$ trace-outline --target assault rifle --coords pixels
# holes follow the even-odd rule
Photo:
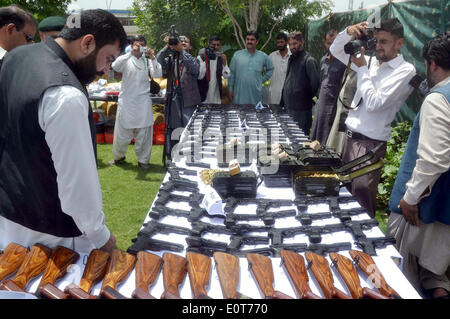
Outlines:
[[[300,299],[322,299],[322,298],[314,294],[311,290],[308,283],[309,279],[306,268],[304,258],[300,255],[294,252],[286,250],[282,250],[280,253],[282,263],[289,276],[297,294]]]
[[[102,251],[98,249],[95,249],[90,252],[82,277],[78,286],[72,283],[66,286],[64,290],[65,293],[76,299],[96,299],[96,296],[90,295],[91,290],[93,285],[97,282],[101,280],[104,276],[106,272],[107,266],[110,260],[110,254],[106,252]]]
[[[274,290],[273,286],[274,282],[274,277],[271,259],[268,257],[257,254],[250,254],[250,253],[246,255],[249,265],[249,269],[252,271],[258,285],[266,300],[267,299],[293,299],[293,298],[285,294],[278,291]]]
[[[186,275],[186,259],[180,256],[170,253],[164,253],[162,259],[163,257],[163,268],[162,272],[163,276],[164,291],[162,295],[161,294],[161,299],[181,299],[179,291],[179,285],[183,282]]]
[[[391,237],[381,237],[373,238],[359,237],[355,242],[355,244],[359,247],[367,254],[372,256],[376,256],[376,248],[383,248],[387,246],[388,245],[394,245],[396,242],[395,238]]]
[[[350,250],[349,253],[352,258],[354,262],[368,277],[372,282],[378,289],[381,294],[386,297],[397,299],[402,299],[400,295],[391,287],[387,283],[385,279],[379,270],[371,256],[363,252],[354,250]]]
[[[312,271],[316,279],[320,286],[325,298],[330,299],[334,298],[343,299],[353,299],[335,287],[334,284],[333,274],[332,274],[327,261],[323,256],[316,254],[312,252],[306,252],[305,255],[308,264],[308,268]]]
[[[0,285],[0,289],[3,290],[23,292],[27,292],[25,289],[31,279],[37,277],[43,272],[52,253],[51,249],[41,244],[37,243],[31,247],[24,260],[13,279],[9,279],[5,281]]]
[[[5,278],[17,271],[25,259],[26,255],[27,255],[28,249],[18,244],[14,243],[10,243],[5,249],[2,255],[0,255],[0,282]]]
[[[149,293],[149,286],[155,282],[158,275],[161,269],[162,262],[162,258],[158,256],[144,251],[137,252],[137,259],[135,269],[135,277],[136,287],[131,296],[136,299],[154,299],[156,298]]]
[[[206,287],[209,283],[211,271],[211,260],[209,257],[202,254],[191,252],[186,253],[187,266],[187,270],[192,291],[194,299],[211,299],[206,292]]]
[[[221,288],[224,299],[250,299],[250,298],[238,292],[237,288],[239,284],[239,258],[233,255],[222,252],[214,252],[214,255],[213,255],[216,266],[216,270],[218,275]]]
[[[40,297],[46,297],[52,299],[67,299],[69,296],[55,286],[55,282],[60,278],[66,274],[68,267],[77,261],[79,257],[78,253],[68,248],[61,246],[57,246],[53,251],[52,255],[49,261],[42,277],[39,284],[36,295]]]
[[[366,297],[373,299],[390,299],[366,287],[362,288],[360,284],[358,273],[353,266],[352,261],[348,258],[339,254],[335,253],[330,253],[330,257],[333,262],[331,266],[336,267],[342,278],[346,284],[353,298],[360,299]]]
[[[104,277],[101,288],[100,296],[109,299],[127,299],[117,291],[116,287],[119,283],[126,279],[129,274],[133,268],[136,260],[135,256],[117,249],[114,249],[111,255],[111,260],[108,266],[105,277]]]

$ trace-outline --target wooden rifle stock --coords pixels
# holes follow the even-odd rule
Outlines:
[[[249,267],[252,271],[258,285],[264,295],[266,299],[294,299],[289,296],[278,291],[275,291],[273,287],[274,281],[274,277],[271,259],[268,257],[262,255],[251,253],[247,253],[246,257],[249,263]]]
[[[211,261],[210,257],[202,254],[191,252],[187,252],[186,255],[187,265],[187,269],[190,283],[193,294],[193,299],[211,299],[206,292],[206,288],[209,284],[211,272]]]
[[[51,299],[66,299],[70,296],[58,289],[55,285],[56,280],[65,275],[69,266],[77,261],[79,257],[78,253],[70,249],[61,246],[57,246],[53,251],[52,255],[49,261],[39,284],[37,292],[39,296],[44,296]]]
[[[108,266],[104,280],[103,279],[100,295],[105,298],[110,299],[124,299],[125,297],[118,293],[116,289],[117,284],[125,280],[133,268],[136,260],[135,256],[121,250],[115,249],[112,253],[110,262]]]
[[[315,277],[320,286],[325,298],[330,299],[334,298],[341,299],[352,299],[352,298],[334,286],[334,282],[333,277],[331,270],[327,261],[323,256],[310,252],[306,252],[305,256],[309,266]]]
[[[78,287],[74,284],[70,284],[66,286],[64,292],[71,295],[74,299],[96,299],[96,297],[89,294],[94,284],[102,279],[105,275],[108,264],[110,260],[110,254],[106,252],[102,251],[98,249],[95,249],[90,252],[90,254],[80,282]]]
[[[12,280],[7,280],[0,285],[0,289],[5,290],[15,291],[26,292],[25,289],[30,280],[39,275],[43,272],[51,255],[52,251],[51,249],[41,244],[37,244],[33,245],[30,250],[27,254],[23,262]]]
[[[18,270],[20,266],[24,261],[28,251],[28,249],[18,244],[14,243],[10,243],[5,249],[4,252],[0,256],[0,282],[5,278],[13,273]]]
[[[309,279],[306,268],[304,258],[300,255],[294,252],[286,250],[281,250],[280,254],[283,264],[300,299],[322,299],[322,298],[314,294],[311,290],[308,284]]]
[[[163,276],[164,291],[160,299],[181,299],[179,292],[179,286],[183,281],[186,275],[186,264],[187,262],[185,258],[171,253],[164,253],[162,259],[163,257],[163,268],[162,272]]]
[[[135,273],[136,287],[131,296],[136,299],[154,299],[156,298],[149,293],[149,286],[155,282],[158,275],[161,269],[162,262],[162,258],[156,255],[143,251],[139,251],[137,254],[137,259],[135,269]]]
[[[391,287],[387,283],[385,279],[379,270],[371,256],[363,252],[354,250],[350,250],[349,253],[353,260],[359,267],[369,278],[383,296],[397,299],[401,299],[401,296]]]
[[[331,252],[330,257],[333,261],[333,263],[337,269],[347,286],[353,298],[360,299],[365,297],[373,299],[390,299],[370,289],[361,287],[359,277],[357,271],[354,267],[352,261],[348,258],[344,256],[337,253]]]
[[[213,257],[215,262],[221,288],[224,299],[250,299],[236,291],[239,283],[239,274],[240,270],[239,265],[239,258],[233,255],[227,253],[219,252],[214,252]]]

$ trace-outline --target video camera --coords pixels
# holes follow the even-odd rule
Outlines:
[[[168,44],[171,45],[178,45],[179,41],[180,41],[180,37],[177,31],[176,30],[174,25],[171,25],[168,32],[169,36],[169,39]]]
[[[374,37],[373,33],[373,29],[368,29],[368,33],[367,34],[363,34],[360,38],[349,42],[344,46],[344,52],[347,54],[352,55],[356,55],[360,53],[361,51],[361,47],[364,47],[366,51],[371,51],[375,50],[376,46],[376,40]]]
[[[217,58],[217,54],[214,48],[208,47],[206,47],[205,50],[205,55],[207,55],[209,60],[215,60]]]

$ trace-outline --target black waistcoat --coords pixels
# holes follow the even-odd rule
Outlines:
[[[286,77],[282,91],[282,96],[280,104],[284,107],[293,111],[301,111],[310,110],[313,106],[312,102],[315,92],[312,92],[311,83],[306,70],[306,61],[312,57],[304,50],[297,55],[291,55],[289,59]]]
[[[217,83],[219,90],[220,97],[222,97],[223,88],[222,85],[223,62],[222,59],[221,54],[216,54],[217,65],[216,70],[216,75],[215,73]],[[205,74],[205,76],[202,80],[198,80],[198,85],[201,97],[202,102],[206,100],[207,94],[209,87],[209,81],[207,81],[207,77]],[[207,61],[206,56],[205,50],[204,48],[199,51],[199,55],[203,61],[204,61],[208,64],[207,67],[207,71],[209,70],[209,66],[210,60],[208,59]]]
[[[71,217],[63,212],[58,194],[57,176],[52,159],[51,153],[45,139],[45,134],[40,127],[38,120],[38,106],[41,97],[48,88],[65,85],[73,86],[87,95],[86,89],[79,81],[74,73],[73,65],[64,51],[53,39],[49,38],[45,43],[22,46],[8,53],[4,60],[0,75],[0,133],[0,215],[10,220],[33,230],[59,237],[72,237],[81,235],[80,231]],[[95,129],[91,108],[86,104],[89,109],[89,117],[85,119],[89,122],[94,151],[96,156],[96,146]]]

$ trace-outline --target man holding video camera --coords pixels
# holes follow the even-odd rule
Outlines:
[[[142,36],[135,36],[132,41],[130,52],[120,56],[112,63],[112,68],[117,72],[122,73],[122,83],[121,92],[118,99],[118,108],[114,130],[113,149],[113,160],[108,163],[110,165],[119,164],[124,162],[128,146],[134,136],[135,139],[135,150],[138,160],[138,167],[149,170],[150,166],[149,162],[151,154],[153,134],[153,116],[149,77],[150,71],[153,77],[161,77],[161,67],[157,61],[152,50],[147,47],[146,39]]]
[[[345,64],[351,63],[351,67],[357,74],[357,91],[351,104],[347,119],[345,123],[347,128],[343,145],[342,160],[346,163],[365,154],[381,144],[371,164],[384,157],[386,150],[386,141],[391,138],[391,122],[414,88],[408,84],[416,72],[413,65],[405,61],[403,57],[399,52],[403,44],[404,33],[402,24],[395,18],[382,21],[374,29],[373,35],[376,42],[368,37],[368,23],[364,22],[348,27],[338,35],[330,48],[330,53]],[[349,190],[357,199],[361,206],[367,209],[370,216],[375,218],[377,188],[381,174],[381,169],[355,179],[354,179]],[[376,57],[375,61],[365,56],[366,49],[371,49],[371,45],[375,49]]]
[[[177,138],[172,139],[172,132],[177,129],[185,127],[189,121],[197,106],[201,101],[200,93],[198,87],[197,80],[200,70],[200,64],[199,60],[191,55],[188,51],[191,47],[190,43],[190,39],[184,36],[178,36],[173,26],[172,26],[167,39],[168,43],[157,55],[157,61],[161,64],[163,71],[163,76],[167,78],[166,104],[165,108],[166,130],[166,136],[164,156],[171,160],[171,151],[179,139]]]
[[[230,75],[230,70],[227,64],[227,58],[225,54],[221,52],[221,39],[216,36],[210,36],[208,47],[203,48],[199,51],[198,58],[200,62],[200,70],[199,81],[198,81],[200,93],[203,103],[212,104],[220,104],[222,103],[221,99],[223,91],[222,82],[222,76],[227,79]]]

